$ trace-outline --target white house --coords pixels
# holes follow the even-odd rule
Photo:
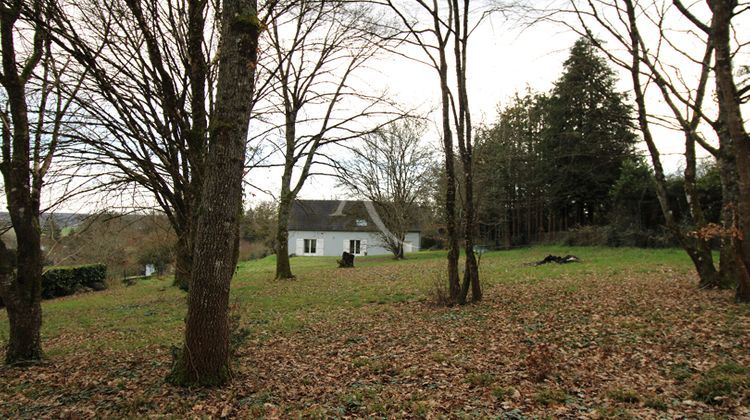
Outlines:
[[[371,204],[360,201],[334,200],[296,200],[291,208],[288,230],[288,253],[300,256],[340,256],[345,251],[358,255],[383,255],[391,253],[383,245],[381,231],[382,223]],[[418,252],[420,245],[420,230],[414,226],[406,235],[404,243],[404,252]]]

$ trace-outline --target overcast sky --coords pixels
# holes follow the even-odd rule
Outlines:
[[[575,33],[559,24],[544,23],[522,30],[520,26],[494,19],[483,24],[471,37],[468,50],[469,58],[468,78],[469,98],[474,126],[493,123],[499,106],[505,104],[517,92],[523,92],[528,88],[544,92],[549,91],[562,72],[563,64],[574,42],[578,37]],[[387,90],[392,97],[408,107],[415,107],[424,111],[438,109],[440,97],[437,73],[432,68],[399,57],[390,57],[372,64],[378,71],[366,77],[368,88],[375,90]],[[246,201],[250,203],[274,199],[273,195],[261,191],[278,192],[281,172],[277,169],[255,169],[248,174],[248,181],[261,189],[246,188]],[[683,138],[680,132],[656,129],[666,169],[672,173],[680,169]],[[347,192],[336,188],[336,182],[330,177],[317,176],[308,180],[299,197],[309,199],[332,199],[347,197]],[[61,211],[92,211],[100,209],[100,204],[78,203],[62,206]],[[424,137],[424,146],[439,149],[439,133],[434,129]],[[621,73],[619,88],[623,91],[630,91],[629,75]],[[651,96],[651,102],[657,105],[660,101],[657,96]],[[439,124],[437,113],[432,113],[435,124]]]
[[[569,49],[577,37],[574,33],[547,23],[523,32],[517,27],[497,22],[486,22],[471,37],[468,51],[469,57],[468,80],[469,96],[474,126],[494,121],[498,105],[506,101],[516,92],[523,91],[528,86],[536,90],[545,91],[551,89],[554,81],[560,74]],[[378,68],[379,76],[370,79],[371,88],[375,90],[387,89],[390,95],[408,108],[418,108],[423,112],[438,109],[440,98],[438,74],[428,66],[399,57],[383,58],[372,66]],[[299,198],[312,199],[329,199],[344,198],[348,192],[336,188],[335,180],[324,176],[310,178],[302,190]],[[250,172],[250,181],[265,190],[279,191],[280,169],[259,169]],[[424,138],[425,147],[439,148],[439,140],[437,131],[431,130]],[[250,201],[273,199],[262,192],[250,189],[247,196]],[[439,113],[433,111],[432,118],[438,124]]]

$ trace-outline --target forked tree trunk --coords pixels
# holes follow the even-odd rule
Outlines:
[[[720,280],[719,274],[715,267],[713,260],[712,252],[706,241],[698,239],[691,241],[683,237],[677,239],[682,243],[684,248],[688,254],[695,267],[699,277],[699,287],[703,289],[708,288],[717,288],[719,284]],[[683,236],[685,235],[679,232],[679,235]],[[693,242],[692,244],[687,242]]]
[[[207,117],[205,108],[207,69],[206,59],[203,50],[205,23],[204,14],[208,2],[200,0],[188,0],[188,26],[187,43],[189,59],[189,71],[191,94],[190,104],[192,116],[192,125],[187,136],[189,151],[187,155],[190,177],[188,185],[184,189],[184,199],[187,204],[182,210],[181,221],[175,228],[178,238],[176,253],[175,274],[174,284],[184,291],[188,291],[192,272],[195,237],[196,210],[200,204],[200,190],[203,185],[203,176],[205,161],[207,126]]]
[[[699,288],[718,288],[720,284],[720,276],[714,265],[712,252],[708,240],[698,235],[694,238],[688,238],[686,234],[680,231],[677,226],[673,226],[673,231],[681,236],[680,240],[687,251],[699,275]],[[696,162],[694,132],[687,132],[685,151],[686,164],[684,172],[684,185],[685,195],[693,225],[698,229],[705,227],[706,223],[696,186]]]
[[[401,260],[405,258],[404,251],[404,247],[405,235],[401,235],[399,238],[398,244],[396,246],[396,252],[394,252],[394,258],[398,260]]]
[[[221,19],[222,23],[217,87],[216,110],[211,122],[209,134],[210,144],[200,206],[197,220],[194,250],[194,261],[189,295],[184,347],[177,356],[168,380],[181,385],[215,386],[227,382],[231,376],[229,343],[230,335],[228,314],[230,285],[237,263],[237,246],[242,199],[242,183],[245,155],[245,140],[247,135],[260,26],[255,0],[223,0]]]
[[[482,298],[482,292],[479,280],[478,266],[474,250],[475,211],[474,207],[472,166],[471,157],[467,156],[464,160],[464,183],[465,191],[464,220],[465,230],[464,234],[466,251],[464,277],[459,302],[463,304],[467,302],[469,288],[471,288],[471,302],[479,302]]]
[[[448,238],[447,268],[449,288],[449,295],[451,303],[456,303],[460,302],[461,286],[458,268],[459,252],[458,233],[456,223],[456,192],[455,165],[453,149],[453,141],[450,124],[450,106],[447,68],[444,48],[439,48],[440,58],[440,79],[442,106],[443,140],[443,144],[445,159],[446,185],[445,217],[446,231]]]
[[[468,22],[469,6],[469,0],[463,0],[463,4],[459,4],[459,0],[451,0],[452,11],[454,16],[453,23],[454,48],[456,79],[458,94],[458,107],[457,111],[458,117],[456,122],[458,143],[464,174],[464,204],[463,202],[465,263],[464,278],[459,303],[463,304],[467,302],[467,296],[469,285],[472,291],[471,302],[477,302],[482,299],[482,293],[479,281],[478,267],[474,250],[475,220],[475,213],[473,189],[473,154],[471,117],[468,98],[466,75],[467,67],[467,54],[469,30]]]

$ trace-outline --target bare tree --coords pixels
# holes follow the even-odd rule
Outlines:
[[[40,219],[42,191],[50,175],[53,159],[57,156],[63,136],[67,117],[71,111],[71,98],[63,88],[66,84],[74,95],[80,85],[79,81],[64,77],[66,63],[57,61],[42,21],[49,17],[44,3],[40,0],[31,3],[24,1],[3,1],[0,5],[0,43],[2,47],[2,72],[0,76],[4,99],[0,107],[0,122],[2,134],[2,161],[0,165],[12,226],[17,239],[15,256],[2,245],[3,273],[0,283],[0,295],[6,306],[10,327],[10,336],[5,361],[10,364],[36,361],[42,357],[40,330],[42,321],[41,292],[42,259]]]
[[[271,139],[273,149],[283,160],[280,165],[283,169],[278,200],[277,247],[276,277],[282,279],[293,278],[288,253],[288,222],[291,206],[309,177],[316,174],[315,167],[331,164],[325,149],[370,132],[402,115],[383,95],[367,94],[355,83],[379,49],[372,34],[377,32],[377,19],[363,6],[340,1],[326,2],[315,0],[303,0],[294,3],[269,23],[269,28],[263,41],[269,45],[269,53],[259,66],[259,93],[268,92],[264,97],[263,108],[256,111],[268,119],[269,128],[260,135],[265,139],[278,128],[283,134],[277,143]],[[279,123],[272,122],[274,115],[284,120]]]
[[[407,2],[387,0],[373,2],[386,7],[397,15],[403,44],[419,50],[424,58],[420,60],[407,53],[395,51],[404,57],[424,63],[437,72],[441,97],[442,143],[444,155],[446,183],[445,215],[448,240],[448,274],[449,292],[452,303],[465,304],[470,291],[472,301],[479,301],[482,297],[477,261],[474,252],[474,237],[476,229],[476,216],[473,186],[473,133],[466,77],[468,64],[467,50],[471,33],[496,7],[487,3],[478,7],[470,6],[470,0],[458,0],[432,1],[416,0]],[[457,181],[454,150],[454,129],[458,149],[464,198],[462,212],[463,219],[464,245],[466,256],[463,282],[460,281],[458,268],[459,250],[458,240],[459,234],[456,213],[456,185]]]
[[[564,23],[589,39],[615,63],[629,72],[633,82],[639,125],[650,154],[655,176],[657,194],[667,226],[691,258],[699,275],[701,287],[725,287],[733,282],[735,262],[730,236],[724,235],[721,256],[721,272],[716,270],[706,232],[716,231],[705,219],[696,186],[696,143],[716,158],[721,168],[724,207],[722,215],[725,232],[730,232],[735,221],[734,213],[737,190],[735,160],[725,123],[725,113],[721,105],[717,115],[711,116],[705,104],[709,91],[714,44],[708,32],[685,31],[684,27],[687,10],[680,2],[665,2],[655,1],[642,3],[625,0],[610,2],[589,0],[571,2],[578,24]],[[674,218],[672,206],[666,196],[666,182],[660,152],[652,133],[652,125],[664,125],[683,132],[685,139],[684,191],[688,203],[691,222],[690,226],[683,226]],[[655,87],[672,115],[655,115],[647,98],[649,85]],[[692,51],[674,38],[675,32],[696,42],[690,44],[702,47]],[[701,128],[705,122],[713,130],[718,148],[708,140]],[[602,30],[604,36],[613,41],[616,47],[606,46],[596,35],[596,29]],[[643,33],[655,34],[647,39]]]
[[[405,120],[387,126],[375,133],[365,136],[359,144],[353,144],[350,148],[354,158],[342,162],[339,167],[339,184],[358,196],[372,202],[385,228],[379,232],[381,243],[398,259],[404,258],[404,241],[407,233],[418,221],[419,204],[423,203],[434,181],[431,176],[433,159],[432,152],[420,143],[424,130],[422,124],[416,120]]]
[[[187,291],[191,271],[197,203],[201,193],[208,139],[208,116],[212,112],[215,80],[216,27],[211,4],[204,0],[142,2],[138,0],[75,1],[59,0],[56,5],[52,35],[54,40],[78,61],[80,72],[89,72],[84,88],[75,100],[87,112],[79,128],[80,146],[73,153],[80,165],[92,167],[101,191],[127,191],[135,186],[146,192],[167,216],[178,236],[175,283]]]
[[[223,384],[231,378],[229,344],[230,334],[228,314],[230,284],[237,264],[246,143],[254,85],[254,76],[257,59],[258,39],[262,26],[258,18],[256,0],[223,0],[220,19],[221,32],[217,81],[216,107],[211,116],[209,134],[209,145],[196,228],[194,260],[189,294],[184,346],[174,362],[170,380],[176,384],[210,386]]]

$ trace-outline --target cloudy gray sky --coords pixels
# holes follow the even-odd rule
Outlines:
[[[549,91],[562,71],[562,64],[568,56],[569,49],[578,37],[574,32],[559,24],[542,23],[526,29],[496,18],[487,21],[471,36],[469,49],[468,83],[473,122],[476,126],[494,122],[498,106],[506,103],[517,92],[522,92],[529,88],[538,91]],[[362,87],[376,91],[387,91],[392,99],[399,101],[409,108],[416,108],[424,112],[437,109],[440,101],[437,75],[434,70],[424,65],[398,57],[384,57],[371,65],[375,70],[362,79],[368,85]],[[246,199],[249,203],[272,199],[279,189],[280,169],[255,169],[248,174],[248,181],[259,188],[247,188]],[[682,135],[678,132],[657,128],[657,134],[667,170],[673,172],[679,170],[681,163]],[[348,193],[337,188],[334,178],[317,176],[308,180],[300,194],[300,198],[332,199],[345,197]],[[66,211],[93,211],[101,207],[101,202],[70,203],[59,208]],[[425,135],[424,146],[437,149],[439,144],[439,133],[434,129]],[[629,75],[620,73],[620,90],[630,91]],[[664,105],[653,89],[649,99],[655,110]],[[683,46],[690,47],[691,37],[683,36]],[[433,112],[432,117],[437,125],[439,116]],[[336,155],[343,159],[347,156],[338,150]],[[745,18],[740,26],[748,27]],[[414,51],[414,56],[419,56],[420,51]]]

